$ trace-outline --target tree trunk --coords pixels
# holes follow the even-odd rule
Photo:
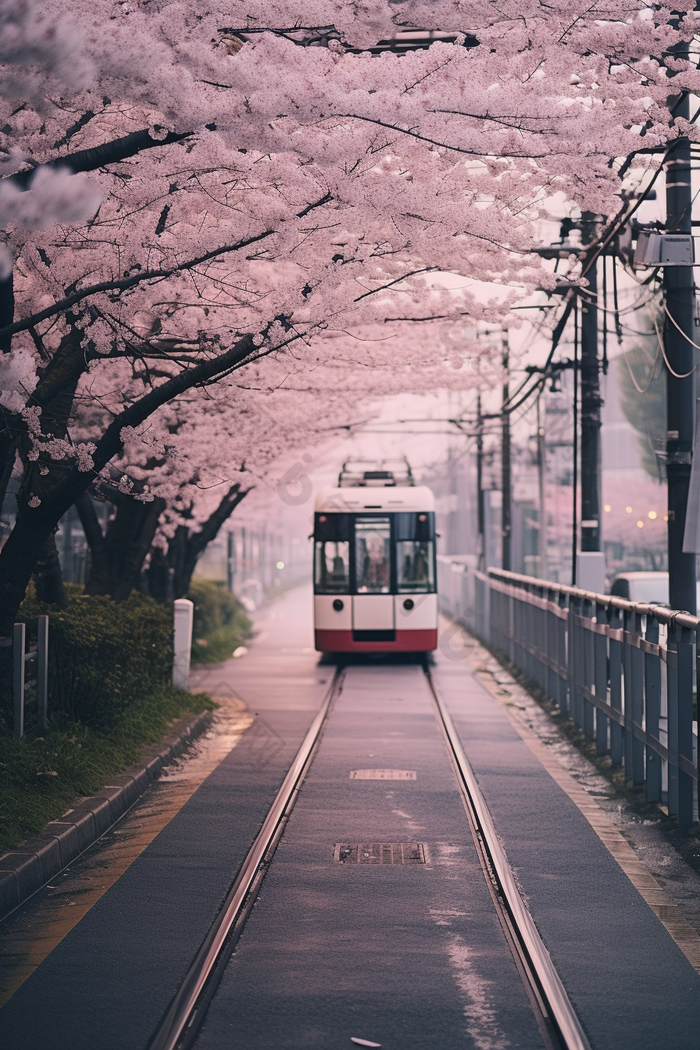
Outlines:
[[[0,557],[4,570],[0,582],[0,639],[12,637],[12,626],[34,570],[45,548],[47,538],[56,526],[58,521],[50,519],[24,504],[19,506],[15,525],[0,553]]]
[[[30,503],[27,490],[20,496],[15,526],[0,553],[0,644],[11,638],[14,619],[48,535],[55,529],[61,517],[89,487],[94,476],[80,470],[77,465],[68,469],[59,479],[44,487],[42,477],[36,478],[39,502]],[[160,407],[190,389],[242,365],[256,349],[252,335],[244,336],[223,354],[182,370],[178,375],[157,387],[128,407],[112,421],[98,442],[93,457],[95,475],[122,450],[121,434],[125,426],[138,426]]]
[[[199,531],[194,532],[184,525],[179,525],[166,551],[154,550],[151,555],[151,561],[148,573],[149,593],[158,600],[163,602],[185,596],[189,590],[190,584],[198,559],[206,547],[217,535],[222,526],[250,490],[241,490],[239,484],[232,486],[219,505]]]
[[[84,492],[76,501],[75,505],[79,518],[90,552],[90,575],[87,583],[92,586],[92,581],[101,581],[106,589],[108,578],[108,571],[104,537],[101,524],[98,518],[93,500],[88,492]],[[107,593],[107,590],[88,591],[86,585],[86,593]]]
[[[0,431],[0,511],[1,511],[7,494],[7,490],[11,479],[16,457],[16,441],[8,423],[6,423],[6,428]],[[0,409],[0,421],[4,415]]]
[[[60,562],[55,540],[56,532],[55,529],[46,540],[34,572],[37,598],[43,602],[55,605],[63,609],[67,607],[67,595],[65,590]]]
[[[104,536],[89,497],[81,497],[77,507],[91,552],[91,571],[85,587],[85,593],[91,595],[109,595],[118,601],[125,600],[136,586],[144,561],[153,541],[159,518],[165,506],[165,501],[160,498],[145,504],[125,495],[117,505],[116,513],[108,525]]]
[[[11,272],[8,277],[0,281],[0,330],[12,325],[14,318],[14,309],[15,303],[14,294],[13,275]],[[0,337],[0,352],[8,354],[11,350],[11,335],[7,334]]]

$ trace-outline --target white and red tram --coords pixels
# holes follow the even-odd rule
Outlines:
[[[429,488],[413,485],[409,470],[404,484],[398,484],[394,473],[385,469],[350,473],[344,468],[337,488],[321,493],[316,499],[314,523],[314,607],[316,650],[334,652],[426,652],[437,648],[437,616],[434,496]]]

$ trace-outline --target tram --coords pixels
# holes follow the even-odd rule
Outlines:
[[[415,485],[408,464],[400,470],[354,468],[345,463],[336,488],[322,492],[316,499],[314,521],[314,613],[316,650],[332,652],[425,652],[437,648],[437,608],[435,546],[435,500],[430,488]]]

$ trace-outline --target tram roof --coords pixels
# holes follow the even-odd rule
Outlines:
[[[431,489],[426,486],[396,486],[376,488],[362,486],[327,489],[322,491],[316,496],[315,509],[316,513],[354,513],[366,511],[407,512],[419,511],[428,512],[435,510],[435,498]]]

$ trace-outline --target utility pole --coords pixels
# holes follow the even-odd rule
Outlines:
[[[447,549],[449,554],[459,554],[462,549],[460,538],[458,507],[458,495],[455,451],[452,433],[448,440],[448,460],[447,464],[448,498],[447,543]],[[459,415],[459,411],[455,412],[452,395],[449,394],[450,416],[454,418]]]
[[[664,319],[664,342],[668,366],[667,383],[667,466],[669,602],[672,608],[696,613],[696,554],[682,552],[693,449],[693,417],[695,377],[693,373],[694,351],[687,339],[693,338],[694,283],[692,266],[664,266],[663,285],[666,305],[671,316]],[[682,137],[677,139],[666,162],[666,233],[692,234],[691,160],[689,139]],[[677,118],[689,120],[689,100],[687,95],[677,105],[674,112]]]
[[[590,590],[602,590],[604,586],[604,558],[585,558],[586,553],[601,552],[601,411],[602,401],[600,393],[598,347],[598,302],[597,261],[594,261],[586,274],[588,288],[582,292],[580,379],[581,386],[580,419],[581,531],[581,551],[584,556],[579,563],[578,584]],[[596,236],[596,221],[592,212],[583,212],[581,231],[583,246],[592,245]]]
[[[545,415],[542,402],[543,392],[538,395],[536,404],[537,412],[537,449],[536,453],[538,474],[538,502],[539,506],[538,515],[539,522],[538,539],[538,574],[541,579],[547,579],[547,543],[545,478],[546,462],[545,427]]]
[[[477,424],[476,439],[477,461],[477,520],[479,544],[479,569],[483,571],[486,564],[486,547],[483,478],[483,420],[481,408],[481,394],[477,392]]]
[[[227,588],[230,593],[234,593],[236,570],[236,553],[235,536],[233,531],[228,531],[227,534]]]
[[[506,571],[511,571],[511,538],[512,530],[511,507],[511,455],[510,432],[509,389],[509,348],[507,331],[503,330],[502,365],[505,377],[502,389],[502,442],[501,455],[502,505],[501,518],[502,548],[501,567]]]

